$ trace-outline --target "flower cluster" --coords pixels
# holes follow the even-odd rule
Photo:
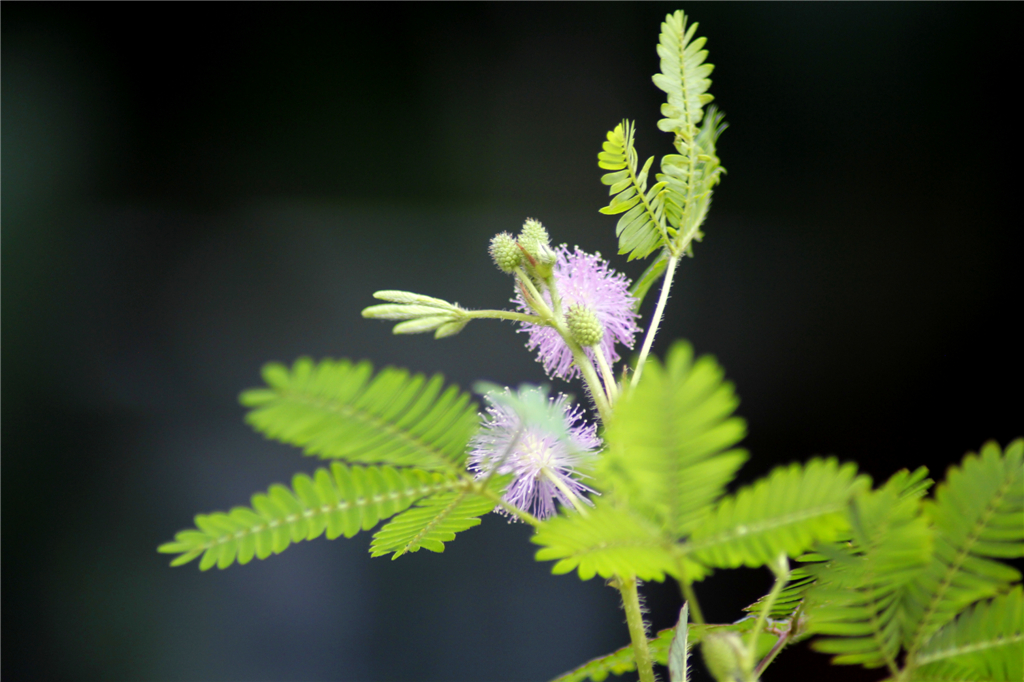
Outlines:
[[[564,310],[579,306],[592,312],[603,329],[599,345],[609,363],[614,364],[620,357],[615,348],[617,343],[632,349],[635,335],[639,330],[635,320],[640,316],[632,309],[636,299],[628,292],[629,282],[624,275],[615,272],[599,255],[588,254],[577,247],[572,252],[563,244],[556,250],[557,258],[553,271],[554,282]],[[523,330],[529,334],[527,348],[538,350],[538,357],[549,376],[571,379],[580,372],[573,364],[573,354],[560,335],[553,327],[523,322]],[[514,301],[522,312],[533,312],[520,291]],[[546,302],[551,306],[550,293],[544,291]],[[586,352],[593,362],[593,351],[588,348]]]
[[[482,418],[482,430],[470,441],[469,469],[479,480],[493,473],[514,475],[505,493],[505,501],[543,520],[556,514],[555,498],[565,506],[576,507],[581,501],[591,504],[582,495],[595,492],[578,480],[585,475],[578,470],[588,468],[602,442],[596,435],[596,425],[584,423],[581,410],[565,394],[549,399],[546,388],[523,387],[518,392],[491,390],[484,396],[490,404]]]

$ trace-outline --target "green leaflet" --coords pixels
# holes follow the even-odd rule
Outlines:
[[[918,493],[904,494],[910,474],[904,470],[896,474],[880,490],[859,495],[850,502],[848,514],[851,531],[851,542],[822,549],[822,554],[832,554],[833,560],[817,573],[818,583],[807,592],[808,632],[839,636],[817,639],[812,645],[816,650],[837,655],[832,658],[834,664],[860,664],[866,667],[888,666],[893,675],[899,671],[897,661],[902,641],[902,612],[901,601],[904,586],[924,569],[930,559],[933,541],[931,529],[923,516]]]
[[[1013,682],[1024,679],[1024,593],[1018,584],[1011,592],[977,604],[937,632],[916,657],[917,668],[913,672],[913,680],[953,681],[958,680],[987,680]]]
[[[419,502],[417,506],[396,517],[375,534],[370,549],[370,555],[374,557],[393,552],[392,559],[396,559],[403,554],[424,548],[436,552],[444,551],[444,543],[454,539],[455,534],[480,524],[479,517],[493,510],[496,505],[495,500],[481,494],[470,484],[464,483],[459,489],[435,495]]]
[[[308,358],[299,358],[290,370],[277,362],[266,365],[262,375],[270,388],[246,390],[241,396],[242,405],[252,408],[245,420],[267,437],[303,448],[306,454],[347,460],[351,462],[388,464],[459,472],[466,453],[466,445],[479,426],[476,407],[468,395],[452,385],[443,390],[443,376],[435,375],[429,379],[397,368],[385,368],[373,376],[372,366],[367,362],[324,360],[317,364]]]
[[[634,575],[646,580],[664,581],[665,574],[678,575],[678,561],[671,538],[665,536],[658,526],[622,507],[615,506],[606,498],[599,498],[594,508],[587,510],[586,516],[577,513],[549,518],[539,526],[531,541],[543,546],[536,554],[537,561],[558,560],[552,569],[553,574],[562,574],[577,569],[581,580],[588,580],[597,575],[608,578],[618,575]],[[686,566],[687,578],[692,580],[704,574],[700,566],[688,564]]]
[[[711,567],[734,568],[742,565],[753,567],[765,565],[781,552],[795,558],[817,543],[830,541],[848,529],[845,513],[847,502],[854,493],[870,484],[865,477],[856,475],[856,467],[851,464],[840,466],[834,458],[811,460],[805,464],[795,464],[776,468],[766,477],[722,500],[715,509],[695,530],[683,549],[690,557]]]
[[[724,372],[710,355],[694,361],[692,348],[687,342],[676,342],[669,350],[663,367],[653,358],[647,363],[642,380],[636,388],[622,396],[606,429],[607,450],[601,460],[598,481],[618,499],[629,500],[630,507],[652,521],[674,540],[686,537],[703,520],[748,456],[745,450],[730,449],[745,436],[745,422],[732,415],[738,403],[732,384],[723,380]]]
[[[361,530],[370,530],[379,521],[407,508],[418,499],[453,487],[456,482],[439,474],[412,469],[398,469],[388,466],[374,467],[348,466],[333,462],[330,472],[319,467],[312,478],[300,473],[293,478],[291,490],[281,485],[272,485],[266,494],[258,493],[252,497],[252,508],[237,507],[226,513],[198,514],[195,519],[197,529],[179,531],[173,541],[159,546],[158,552],[180,554],[171,562],[172,566],[182,565],[201,555],[200,570],[207,570],[216,564],[221,570],[236,562],[246,565],[254,556],[260,559],[282,552],[292,543],[316,538],[325,533],[330,540],[340,536],[351,537]]]
[[[958,467],[951,467],[944,482],[937,487],[934,501],[925,501],[925,512],[935,526],[936,538],[932,561],[926,570],[908,584],[904,602],[907,624],[904,645],[912,658],[938,629],[951,621],[970,604],[1006,591],[1011,584],[1021,580],[1020,572],[1004,563],[991,560],[1024,557],[1024,438],[1009,443],[1004,454],[995,442],[986,442],[978,456],[970,452]]]
[[[635,126],[629,121],[624,121],[607,134],[607,139],[599,156],[599,168],[613,171],[601,177],[601,183],[611,186],[609,192],[613,197],[609,205],[599,210],[606,215],[624,214],[617,224],[616,234],[619,238],[619,254],[629,254],[628,260],[645,257],[659,248],[668,244],[669,236],[664,225],[664,182],[660,182],[647,189],[647,179],[654,157],[649,158],[641,170],[638,166],[638,157],[634,146]]]

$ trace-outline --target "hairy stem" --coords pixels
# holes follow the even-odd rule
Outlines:
[[[640,608],[636,576],[625,578],[617,575],[616,582],[621,595],[633,647],[633,651],[640,682],[654,682],[653,660],[649,651],[647,635],[642,613]]]
[[[670,253],[658,302],[649,328],[646,335],[630,386],[635,387],[639,381],[648,355],[662,318],[678,260],[678,256]]]

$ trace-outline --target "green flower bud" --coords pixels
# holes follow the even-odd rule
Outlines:
[[[603,336],[604,330],[595,313],[584,305],[574,304],[568,307],[565,316],[567,325],[573,338],[580,346],[587,347],[593,346],[600,342]]]
[[[507,274],[511,274],[522,262],[523,255],[514,238],[508,232],[503,232],[494,236],[491,241],[489,249],[492,258],[499,269]]]
[[[743,664],[745,648],[739,634],[732,632],[721,632],[707,635],[702,641],[701,648],[704,661],[708,670],[717,682],[735,682],[744,679]]]
[[[536,258],[537,254],[538,246],[550,246],[550,239],[547,231],[540,222],[532,218],[528,218],[523,225],[519,238],[519,243],[532,255]]]

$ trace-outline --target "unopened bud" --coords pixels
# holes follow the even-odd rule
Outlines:
[[[491,241],[489,249],[492,258],[499,269],[510,275],[522,262],[523,255],[514,238],[508,232],[503,232],[494,236]]]
[[[595,313],[584,305],[572,304],[566,311],[565,317],[568,328],[573,338],[580,346],[587,347],[593,346],[600,342],[603,336],[603,328]]]
[[[532,218],[528,218],[523,225],[518,242],[532,255],[536,256],[537,245],[550,246],[550,239],[547,231],[540,222]]]
[[[708,670],[717,682],[734,682],[744,679],[743,670],[743,663],[745,650],[742,640],[736,632],[721,632],[707,635],[700,644],[704,661]]]

